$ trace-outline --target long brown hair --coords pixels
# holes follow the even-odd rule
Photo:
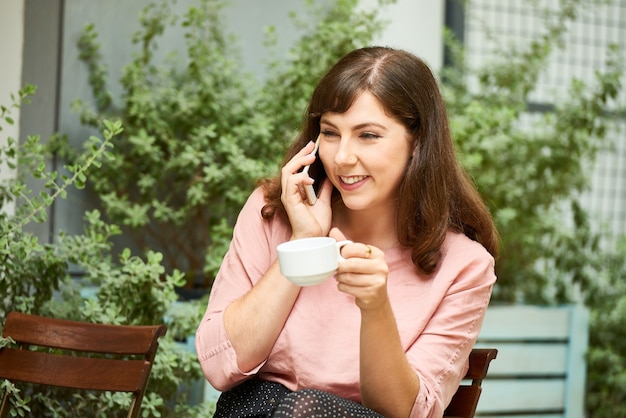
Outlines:
[[[352,51],[335,64],[317,85],[310,100],[301,131],[286,153],[284,164],[320,132],[320,118],[324,112],[345,113],[361,93],[367,91],[378,99],[388,114],[402,123],[410,134],[414,153],[400,186],[397,210],[397,230],[400,244],[411,248],[413,262],[425,273],[434,272],[441,258],[441,248],[448,230],[460,232],[479,242],[496,258],[498,251],[498,234],[489,211],[466,173],[457,161],[444,102],[436,81],[429,67],[420,59],[409,52],[383,47],[368,47]],[[284,209],[280,200],[281,189],[280,174],[276,178],[265,180],[262,184],[268,202],[262,212],[263,218],[271,218],[277,212],[284,217]]]

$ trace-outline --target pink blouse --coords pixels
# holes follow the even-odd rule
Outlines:
[[[262,220],[260,212],[265,202],[262,191],[258,188],[250,197],[239,215],[232,240],[212,289],[207,310],[196,334],[196,346],[201,366],[207,379],[216,389],[224,391],[253,376],[280,383],[292,390],[314,387],[360,402],[359,375],[359,344],[360,312],[352,297],[337,290],[336,283],[332,278],[319,285],[302,288],[284,328],[267,359],[250,372],[242,372],[237,365],[237,355],[228,338],[224,325],[223,314],[226,307],[253,287],[265,273],[276,258],[276,246],[290,238],[290,226],[277,217],[270,221]],[[494,260],[484,247],[461,234],[449,232],[444,242],[440,267],[430,276],[422,275],[411,261],[409,249],[402,247],[384,251],[389,266],[388,293],[407,358],[420,379],[421,384],[410,417],[441,417],[467,369],[467,359],[479,333],[495,279]]]

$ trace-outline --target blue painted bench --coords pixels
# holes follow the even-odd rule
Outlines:
[[[517,306],[492,306],[488,308],[483,326],[476,347],[498,348],[497,358],[492,362],[487,375],[482,384],[483,389],[476,412],[475,417],[556,418],[583,418],[586,372],[585,354],[588,344],[589,312],[583,307],[576,305],[545,307],[521,305]]]

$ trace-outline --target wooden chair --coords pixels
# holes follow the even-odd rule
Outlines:
[[[491,365],[487,378],[482,382],[483,392],[475,416],[529,418],[543,417],[562,418],[581,418],[586,416],[584,403],[586,390],[586,364],[585,355],[588,349],[589,318],[590,314],[587,308],[577,305],[547,306],[513,305],[495,305],[488,308],[475,348],[493,347],[499,350],[498,361]]]
[[[483,349],[474,348],[470,354],[469,363],[469,368],[464,379],[471,380],[471,384],[461,384],[444,413],[444,418],[473,418],[475,413],[482,390],[481,384],[487,373],[491,361],[497,357],[498,350],[491,348],[481,348]]]
[[[132,401],[127,417],[133,418],[138,416],[141,404],[158,346],[158,338],[166,334],[166,325],[144,326],[131,326],[107,325],[48,318],[15,312],[11,312],[7,316],[2,335],[16,341],[18,348],[0,348],[0,377],[15,382],[23,382],[77,389],[100,391],[127,392],[132,393]],[[0,405],[0,418],[6,418],[10,408],[9,394],[5,392]],[[100,357],[87,357],[78,353],[97,353]],[[52,348],[54,352],[42,351],[41,347]],[[32,346],[39,347],[37,352],[28,349]]]

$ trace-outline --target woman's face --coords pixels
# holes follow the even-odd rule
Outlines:
[[[352,210],[393,210],[399,187],[411,155],[410,136],[403,124],[386,114],[380,102],[370,92],[363,92],[345,113],[325,112],[320,119],[320,134],[319,155],[330,180],[340,193],[345,206]]]

